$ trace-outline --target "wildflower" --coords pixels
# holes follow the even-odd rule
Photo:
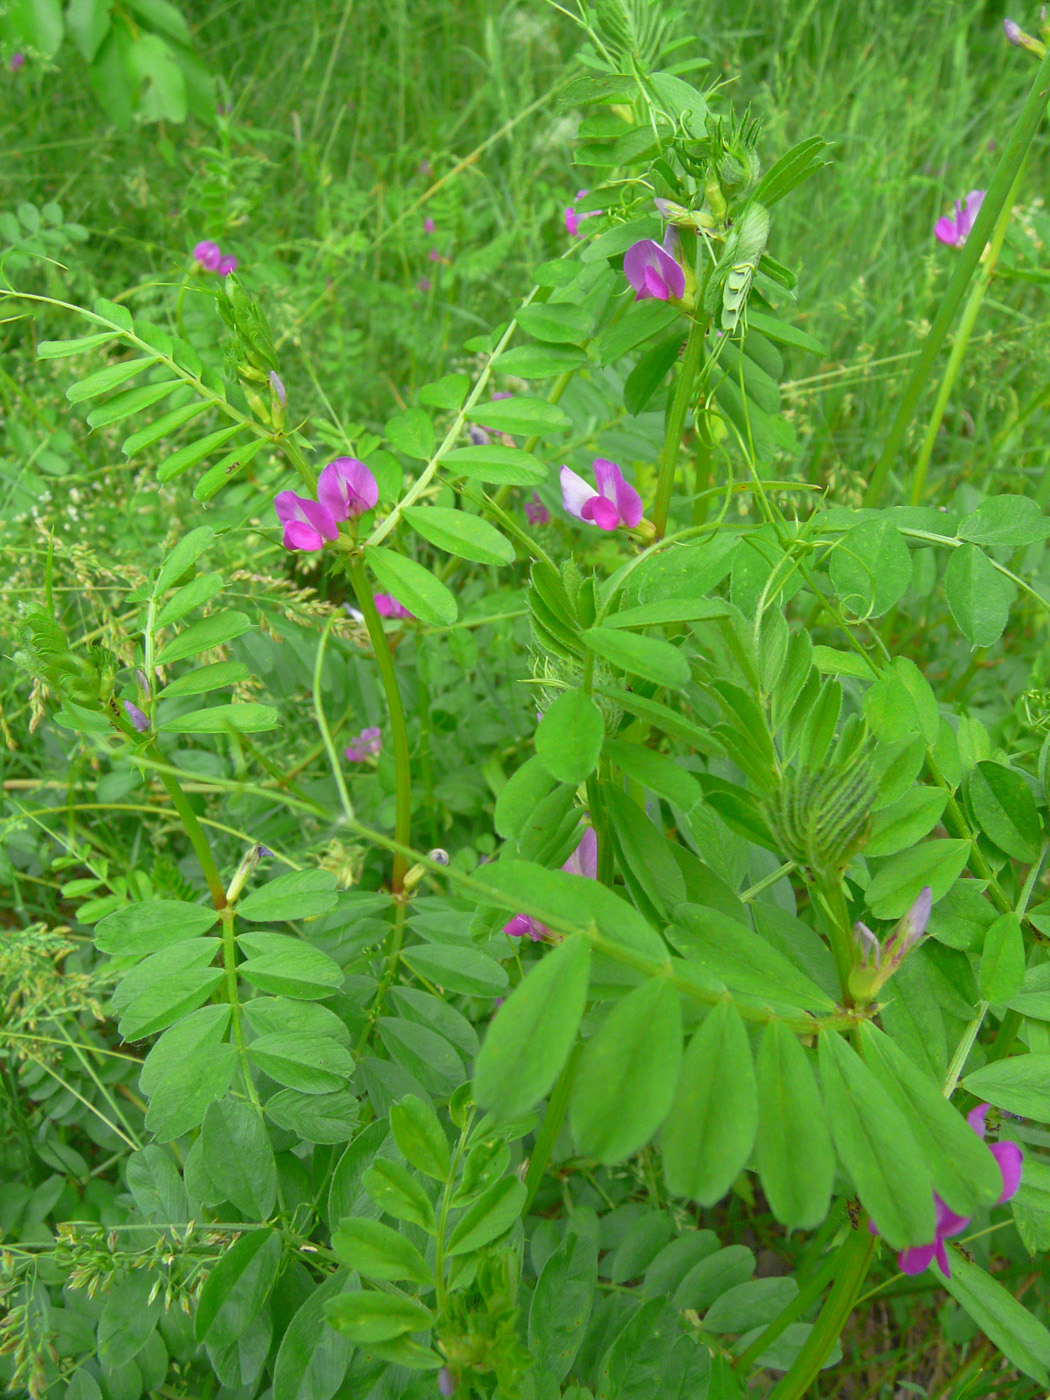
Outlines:
[[[123,702],[126,713],[129,719],[139,733],[144,733],[150,730],[150,722],[145,713],[134,703],[127,700]]]
[[[364,463],[352,458],[338,458],[326,465],[320,474],[317,502],[287,490],[276,495],[274,503],[278,518],[284,526],[283,543],[286,549],[313,551],[323,548],[325,541],[335,540],[338,535],[338,523],[359,516],[376,505],[378,498],[378,486],[373,475]]]
[[[269,382],[272,390],[277,397],[282,407],[286,406],[287,398],[286,389],[282,381],[275,371],[271,370],[269,374]]]
[[[424,228],[426,233],[431,234],[435,232],[436,225],[434,219],[428,215],[424,222]]]
[[[414,615],[400,604],[391,594],[381,593],[375,595],[374,600],[377,611],[381,617],[409,619],[414,619]]]
[[[328,509],[336,522],[357,517],[374,508],[378,501],[378,485],[374,476],[364,462],[350,457],[340,457],[327,464],[320,474],[317,493],[319,501]]]
[[[549,510],[534,491],[531,498],[524,503],[524,510],[530,524],[535,526],[548,524],[551,518]]]
[[[594,465],[597,491],[592,490],[590,484],[566,466],[562,466],[560,475],[564,508],[570,514],[583,521],[597,525],[602,530],[611,531],[622,525],[634,529],[642,519],[643,505],[638,492],[626,482],[618,465],[604,458],[595,458]]]
[[[677,232],[673,226],[669,226],[662,245],[651,239],[640,240],[629,247],[624,258],[624,273],[636,294],[635,300],[654,298],[665,301],[683,299],[686,288],[686,274],[676,257],[678,246]]]
[[[447,1366],[443,1366],[439,1372],[438,1381],[438,1386],[441,1396],[447,1400],[454,1394],[457,1387],[455,1378],[450,1370]]]
[[[935,235],[938,240],[950,246],[962,247],[967,240],[985,197],[985,190],[974,190],[967,195],[965,201],[956,201],[954,218],[950,216],[945,216],[938,220],[935,226]]]
[[[208,271],[217,271],[222,260],[222,254],[219,245],[211,240],[204,240],[195,245],[192,255],[195,261],[204,269]]]
[[[430,249],[428,255],[429,259],[433,262],[438,262],[445,261],[442,254],[436,249]]]
[[[9,65],[12,72],[16,71],[25,65],[26,59],[25,54],[20,52],[14,52],[10,59]]]
[[[865,924],[859,922],[854,925],[854,936],[860,952],[860,960],[851,972],[849,981],[850,989],[859,1000],[870,1001],[901,964],[908,953],[921,939],[926,931],[932,906],[932,889],[927,886],[922,889],[910,908],[883,944]]]
[[[578,235],[579,225],[582,220],[600,215],[602,211],[598,210],[588,211],[580,213],[573,207],[578,201],[589,193],[585,188],[577,192],[572,204],[564,209],[564,220],[567,231],[572,238]]]
[[[430,279],[426,277],[421,277],[416,284],[418,290],[423,293],[429,293],[433,287]]]
[[[941,1272],[947,1278],[952,1276],[944,1241],[964,1230],[973,1218],[956,1215],[935,1192],[936,1230],[934,1242],[924,1245],[911,1247],[898,1254],[898,1265],[902,1272],[909,1275],[921,1274],[936,1259]],[[1024,1154],[1021,1148],[1012,1141],[992,1143],[989,1149],[999,1165],[1002,1182],[1002,1190],[995,1204],[1004,1204],[1016,1194],[1021,1181]],[[983,1139],[986,1131],[985,1120],[990,1105],[982,1104],[973,1109],[967,1116],[968,1125]],[[872,1234],[880,1234],[873,1220],[868,1226]]]
[[[568,873],[591,879],[597,879],[597,842],[596,833],[591,827],[585,831],[577,848],[561,868]],[[523,914],[517,914],[503,927],[503,932],[511,937],[522,937],[527,934],[533,941],[541,941],[550,934],[548,928],[541,922]]]
[[[222,278],[227,276],[235,270],[238,264],[237,258],[232,255],[223,255],[215,269]]]
[[[1006,39],[1013,45],[1018,47],[1023,46],[1023,32],[1018,24],[1012,19],[1008,17],[1003,19],[1003,27]]]
[[[350,744],[344,751],[344,755],[347,760],[353,762],[361,762],[378,755],[381,749],[381,730],[377,727],[371,726],[363,729],[359,735],[352,736]]]
[[[1012,45],[1024,48],[1039,58],[1044,57],[1046,52],[1045,44],[1023,30],[1016,22],[1009,18],[1004,18],[1003,25],[1005,36]],[[1043,6],[1041,12],[1042,27],[1045,39],[1046,35],[1046,6]]]

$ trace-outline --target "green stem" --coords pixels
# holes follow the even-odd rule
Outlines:
[[[1045,109],[1047,84],[1050,80],[1050,56],[1049,52],[1041,62],[1024,106],[1000,160],[972,230],[960,254],[940,307],[915,364],[879,458],[873,470],[863,501],[864,506],[875,506],[882,495],[889,472],[897,459],[906,433],[932,370],[993,228],[1007,200]]]
[[[407,729],[393,660],[376,607],[368,576],[359,558],[350,564],[350,579],[369,635],[386,698],[391,728],[395,767],[395,841],[402,847],[410,847],[411,809],[411,773]],[[391,889],[396,896],[401,893],[407,866],[406,856],[398,850],[394,856]]]
[[[527,1216],[544,1175],[553,1149],[563,1125],[579,1059],[582,1052],[582,1045],[578,1043],[573,1049],[554,1086],[530,1159],[525,1179],[526,1195],[521,1212],[523,1218]]]
[[[769,1400],[799,1400],[816,1377],[843,1330],[868,1270],[876,1245],[876,1238],[865,1228],[855,1228],[834,1257],[835,1281],[813,1328],[791,1366],[770,1394]]]
[[[924,492],[928,467],[940,426],[966,352],[978,314],[995,271],[1024,169],[1018,171],[995,225],[985,258],[971,289],[935,402],[924,440],[913,470],[909,502],[915,506],[921,502]]]
[[[943,1092],[947,1099],[953,1094],[987,1012],[989,1003],[983,1000],[978,1002],[976,1009],[977,1014],[966,1026],[957,1046],[947,1071]]]
[[[315,659],[312,688],[313,706],[319,729],[339,796],[345,820],[354,821],[354,812],[349,796],[338,755],[324,712],[321,696],[323,663],[326,646],[336,617],[334,613],[327,621],[320,638]]]
[[[665,533],[685,419],[702,358],[704,339],[708,323],[706,319],[693,321],[683,357],[667,426],[659,464],[659,475],[652,517],[657,540],[661,539]]]
[[[839,1268],[839,1253],[835,1252],[828,1255],[817,1271],[791,1302],[761,1333],[750,1346],[733,1361],[732,1366],[746,1376],[750,1368],[791,1323],[804,1314],[816,1301]]]
[[[316,492],[317,486],[317,476],[307,462],[302,452],[291,437],[283,437],[278,440],[280,446],[295,468],[307,488],[312,494]]]
[[[190,804],[177,779],[168,768],[158,745],[154,741],[146,752],[152,751],[160,762],[156,770],[182,822],[199,862],[216,909],[222,911],[227,905],[225,890],[206,836]]]
[[[839,880],[835,877],[816,875],[814,881],[814,893],[824,916],[824,923],[839,979],[843,1006],[851,1006],[854,1000],[849,988],[849,979],[854,965],[856,950],[848,910]]]
[[[236,916],[234,908],[228,905],[221,911],[223,965],[224,969],[226,997],[231,1010],[231,1028],[233,1041],[237,1050],[242,1075],[248,1096],[261,1118],[263,1113],[262,1106],[254,1083],[248,1058],[244,1034],[242,1013],[237,984],[237,974],[236,945],[234,929]]]
[[[436,1234],[434,1271],[436,1283],[436,1302],[439,1313],[444,1310],[447,1294],[443,1273],[446,1229],[452,1199],[454,1182],[465,1150],[470,1120],[463,1127],[451,1165],[449,1175],[443,1194]]]

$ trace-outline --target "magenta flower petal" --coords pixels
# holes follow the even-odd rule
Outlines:
[[[597,879],[597,837],[593,828],[587,828],[577,848],[562,867],[564,871],[590,879]]]
[[[131,701],[123,701],[124,707],[127,715],[136,730],[141,733],[147,732],[150,727],[149,719],[141,709]]]
[[[524,511],[530,524],[535,526],[549,523],[551,517],[548,509],[534,491],[532,497],[524,503]]]
[[[643,504],[640,496],[634,488],[626,482],[621,469],[617,464],[602,458],[598,458],[594,461],[596,480],[600,494],[615,504],[619,520],[629,528],[635,528],[643,517]]]
[[[620,522],[618,512],[614,503],[599,495],[593,495],[583,508],[582,519],[593,523],[606,532],[614,531]]]
[[[16,71],[25,65],[26,59],[25,54],[20,52],[14,52],[9,61],[10,71]]]
[[[916,1275],[925,1271],[938,1253],[938,1243],[932,1243],[927,1245],[913,1247],[901,1252],[898,1256],[898,1265],[902,1272],[909,1275]],[[943,1244],[940,1249],[943,1254]]]
[[[217,273],[222,277],[226,277],[236,269],[238,265],[238,261],[236,257],[232,255],[226,255],[221,258],[216,268]]]
[[[327,464],[321,472],[318,487],[318,499],[335,520],[340,521],[357,517],[376,506],[378,499],[378,485],[372,473],[364,463],[354,458],[340,457]]]
[[[584,519],[583,509],[596,493],[589,483],[568,467],[563,465],[560,472],[560,481],[562,492],[564,510],[579,519]]]
[[[1011,1199],[1018,1191],[1022,1176],[1024,1153],[1018,1145],[1010,1141],[1003,1141],[990,1146],[990,1150],[998,1162],[1002,1176],[1003,1188],[996,1204],[1002,1204]]]
[[[957,215],[957,224],[962,241],[966,239],[971,231],[984,200],[985,191],[973,190],[967,196],[964,205]]]
[[[521,914],[517,914],[503,928],[503,932],[511,937],[522,937],[527,935],[534,941],[542,941],[546,931],[545,926],[528,916]]]
[[[377,611],[381,617],[391,618],[414,619],[414,615],[400,604],[392,595],[384,593],[375,594],[374,600]]]
[[[314,551],[322,548],[325,540],[336,540],[338,532],[336,523],[329,511],[316,501],[298,496],[295,492],[287,491],[278,494],[274,500],[275,511],[284,528],[283,542],[286,549]]]
[[[986,1118],[990,1105],[986,1103],[978,1105],[966,1115],[967,1122],[973,1131],[983,1138],[986,1133]]]
[[[196,262],[207,271],[216,271],[222,259],[221,249],[218,244],[211,240],[204,240],[195,245],[192,255]]]
[[[685,292],[685,272],[675,258],[653,239],[639,240],[626,251],[624,259],[624,272],[630,285],[634,288],[637,300],[655,297],[662,300],[681,299]]]
[[[564,211],[564,219],[566,230],[571,237],[576,237],[579,231],[580,217],[576,210],[571,206],[567,206]]]
[[[429,216],[424,219],[424,228],[426,233],[430,234],[435,231],[435,220]]]

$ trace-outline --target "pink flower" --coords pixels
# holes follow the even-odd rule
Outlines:
[[[285,548],[294,551],[315,551],[323,548],[325,542],[335,540],[338,535],[337,525],[327,508],[311,498],[302,497],[290,490],[278,493],[274,501],[275,512],[284,527],[282,541]]]
[[[220,260],[216,269],[217,273],[222,277],[226,277],[235,270],[238,264],[237,258],[232,255],[225,255]]]
[[[414,615],[400,604],[392,595],[385,593],[375,594],[374,600],[377,611],[381,617],[391,618],[414,619]]]
[[[437,249],[430,249],[428,255],[429,259],[434,262],[438,262],[443,261],[443,256]]]
[[[651,239],[641,240],[631,245],[624,257],[624,274],[636,293],[635,300],[654,298],[665,301],[682,299],[685,293],[686,281],[685,271],[677,260],[678,238],[675,228],[669,225],[662,245]]]
[[[954,217],[945,216],[938,220],[935,226],[935,235],[938,240],[950,246],[961,247],[965,244],[981,207],[986,192],[982,190],[973,190],[966,197],[965,202],[956,200]]]
[[[302,497],[291,491],[280,492],[275,498],[274,505],[278,518],[284,526],[283,543],[288,550],[316,551],[338,537],[338,523],[359,516],[374,507],[378,500],[378,486],[373,475],[364,463],[352,458],[337,458],[322,470],[318,485],[318,500]]]
[[[357,517],[374,508],[378,501],[378,484],[368,467],[360,460],[348,457],[340,457],[327,464],[320,474],[317,493],[320,503],[328,509],[336,522]]]
[[[585,188],[577,192],[572,205],[565,208],[564,213],[565,226],[571,238],[578,235],[580,222],[585,219],[601,215],[602,211],[597,210],[581,213],[576,210],[574,206],[578,201],[589,193]]]
[[[622,525],[634,529],[643,517],[643,505],[638,492],[626,482],[618,465],[604,458],[595,458],[594,465],[597,491],[593,490],[588,482],[563,464],[560,475],[564,509],[570,514],[583,521],[597,525],[602,530],[611,531]]]
[[[430,279],[426,277],[421,277],[416,284],[418,290],[423,293],[429,293],[433,287]]]
[[[533,492],[532,497],[524,503],[524,510],[530,524],[535,526],[548,524],[551,518],[549,510],[540,499],[537,493]]]
[[[910,1275],[922,1273],[935,1259],[944,1277],[951,1277],[950,1264],[944,1241],[962,1232],[973,1217],[963,1217],[952,1212],[942,1199],[934,1192],[936,1215],[935,1240],[929,1244],[911,1247],[898,1254],[898,1265],[903,1273]],[[996,1204],[1003,1204],[1016,1194],[1022,1178],[1023,1150],[1013,1142],[1005,1141],[991,1144],[989,1149],[999,1165],[1002,1181],[1002,1189]],[[985,1135],[985,1120],[989,1107],[987,1103],[974,1108],[967,1116],[968,1125],[983,1139]],[[869,1222],[869,1230],[874,1234],[880,1233],[874,1222]]]
[[[344,755],[347,760],[353,762],[362,762],[379,754],[382,746],[381,731],[378,727],[370,726],[362,730],[360,734],[351,737],[350,745],[344,750]]]
[[[24,53],[16,52],[12,54],[9,62],[10,70],[13,72],[23,67],[26,62],[26,57]]]
[[[195,261],[203,268],[208,271],[214,271],[218,270],[222,257],[221,250],[218,244],[211,240],[204,240],[195,245],[192,254]]]
[[[591,879],[597,879],[597,840],[595,830],[587,827],[577,848],[561,868],[568,873]],[[510,937],[522,937],[527,934],[533,941],[541,941],[550,934],[548,928],[541,922],[523,914],[517,914],[504,927],[502,931]]]
[[[425,218],[424,227],[426,233],[431,234],[435,231],[436,226],[433,218],[429,216]]]

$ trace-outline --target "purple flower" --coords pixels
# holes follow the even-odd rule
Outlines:
[[[377,611],[381,617],[391,618],[414,619],[414,615],[400,604],[392,595],[385,593],[375,594],[374,600]]]
[[[442,254],[437,249],[430,249],[428,255],[429,259],[433,262],[439,262],[443,260]]]
[[[287,397],[286,390],[284,384],[276,372],[271,370],[269,374],[269,380],[272,391],[275,393],[282,407],[286,407]]]
[[[676,257],[678,243],[676,231],[673,226],[667,229],[663,245],[651,239],[640,240],[629,247],[624,258],[624,274],[636,293],[635,301],[654,297],[664,301],[683,299],[686,287],[686,274]]]
[[[488,431],[480,425],[474,424],[468,425],[468,436],[472,444],[476,446],[483,446],[490,444],[490,436]]]
[[[438,1381],[438,1386],[441,1396],[448,1400],[454,1394],[457,1387],[456,1381],[450,1370],[447,1366],[443,1366],[439,1372]]]
[[[150,728],[150,723],[148,718],[142,710],[132,702],[125,700],[123,704],[128,717],[139,733],[146,733]]]
[[[211,240],[204,240],[195,245],[192,255],[195,261],[203,268],[208,271],[217,271],[222,260],[222,254],[219,245]]]
[[[849,983],[851,992],[862,1002],[870,1001],[901,964],[906,956],[925,934],[932,906],[932,889],[927,886],[922,889],[910,908],[898,923],[883,944],[863,922],[854,924],[854,937],[860,951],[860,959],[850,973]]]
[[[278,493],[274,501],[275,512],[284,527],[282,543],[287,550],[315,551],[323,548],[325,541],[335,540],[338,535],[337,524],[327,508],[310,498],[301,497],[291,490]]]
[[[325,466],[320,475],[317,501],[299,496],[293,491],[280,492],[273,501],[278,518],[284,526],[283,542],[286,549],[313,551],[323,548],[325,541],[337,539],[339,522],[359,516],[374,507],[378,500],[378,486],[373,475],[363,462],[352,458],[337,458]]]
[[[362,730],[360,734],[351,737],[350,745],[344,750],[344,755],[347,760],[353,762],[361,762],[378,755],[382,747],[381,731],[378,727],[370,726]]]
[[[322,505],[326,507],[337,522],[357,517],[374,508],[378,501],[378,485],[374,476],[364,462],[350,457],[340,457],[327,464],[320,474],[317,495]]]
[[[16,52],[12,54],[9,62],[10,70],[13,72],[23,67],[26,62],[26,58],[24,54],[20,52]]]
[[[424,228],[426,233],[431,234],[435,231],[436,226],[433,218],[429,216],[424,219]]]
[[[531,498],[524,503],[524,510],[530,524],[535,526],[548,524],[551,518],[549,510],[534,491]]]
[[[898,1265],[902,1272],[909,1275],[923,1273],[935,1259],[944,1277],[951,1277],[950,1264],[944,1241],[963,1231],[973,1218],[956,1215],[938,1195],[934,1193],[936,1216],[935,1239],[932,1243],[907,1249],[898,1254]],[[1017,1192],[1022,1178],[1023,1151],[1016,1143],[1005,1141],[991,1144],[989,1149],[999,1165],[1002,1181],[1002,1189],[996,1204],[1002,1204],[1010,1200]],[[985,1135],[985,1119],[990,1105],[982,1104],[973,1109],[967,1116],[968,1125],[983,1139]],[[868,1226],[872,1234],[880,1234],[873,1220]]]
[[[639,524],[643,514],[643,505],[638,492],[626,482],[618,465],[604,458],[595,458],[594,464],[597,492],[593,490],[588,482],[566,466],[562,466],[560,475],[564,508],[570,514],[583,521],[597,525],[602,530],[611,531],[622,525],[633,529]]]
[[[587,828],[577,848],[561,868],[568,873],[591,879],[597,879],[597,838],[593,828]],[[534,941],[542,941],[549,933],[548,928],[541,922],[523,914],[517,914],[504,927],[502,931],[510,937],[522,937],[527,935]]]
[[[227,276],[235,270],[238,264],[236,256],[230,255],[225,255],[220,260],[216,269],[219,275],[223,277]]]
[[[965,244],[984,199],[986,191],[974,190],[967,195],[965,201],[956,201],[954,217],[945,216],[938,220],[935,226],[935,235],[938,240],[950,246],[961,247]]]
[[[597,210],[580,213],[573,207],[578,201],[589,193],[587,189],[582,189],[577,192],[572,204],[564,209],[564,220],[567,231],[572,238],[578,235],[579,225],[582,220],[600,215],[603,211]]]
[[[1003,21],[1003,27],[1006,39],[1013,45],[1019,47],[1023,46],[1023,32],[1018,24],[1013,19],[1006,17]]]

